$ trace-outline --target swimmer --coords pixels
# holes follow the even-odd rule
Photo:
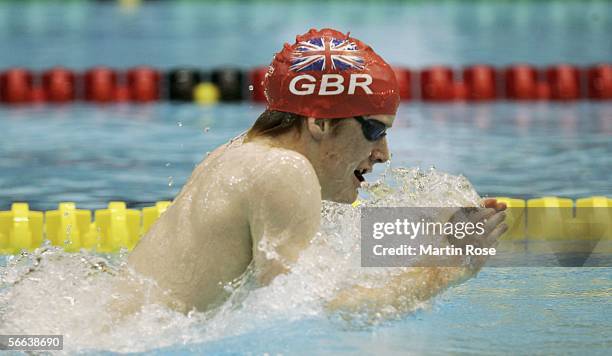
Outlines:
[[[267,100],[267,107],[246,134],[216,149],[195,168],[190,178],[172,204],[137,245],[128,258],[128,268],[153,281],[155,286],[149,288],[139,283],[124,280],[116,286],[117,309],[122,314],[137,310],[145,301],[163,303],[179,311],[208,310],[223,303],[231,292],[224,287],[240,278],[251,267],[256,283],[266,285],[278,275],[288,272],[320,228],[322,200],[351,203],[357,199],[358,189],[375,164],[388,161],[390,157],[385,134],[392,127],[399,102],[398,87],[393,70],[370,47],[346,34],[331,29],[313,30],[297,37],[293,45],[286,44],[274,57],[263,83]],[[357,301],[351,291],[343,291],[329,304],[335,309],[341,309],[345,300],[348,306]],[[364,298],[377,298],[376,291],[355,289]],[[502,210],[494,200],[487,203],[492,216]],[[389,281],[402,287],[402,282]],[[500,227],[493,226],[497,234]]]

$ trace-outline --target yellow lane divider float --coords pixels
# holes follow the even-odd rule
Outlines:
[[[125,202],[109,202],[107,209],[94,210],[94,221],[90,210],[77,209],[75,203],[65,202],[59,204],[58,209],[45,212],[30,211],[27,203],[14,203],[9,211],[0,211],[0,254],[15,254],[23,250],[32,250],[43,245],[43,234],[52,245],[63,247],[66,251],[73,252],[83,249],[106,253],[116,252],[123,248],[130,251],[172,202],[162,201],[141,210],[127,209]],[[597,196],[574,200],[555,197],[545,197],[527,200],[502,197],[496,198],[508,206],[506,222],[509,228],[501,240],[510,242],[589,240],[595,242],[603,241],[612,242],[612,198]],[[352,206],[357,207],[361,204],[357,200]]]
[[[47,211],[45,214],[45,229],[47,239],[55,246],[63,246],[65,250],[70,252],[77,251],[81,248],[91,248],[96,245],[96,241],[94,232],[96,227],[91,222],[91,212],[87,210],[76,209],[75,203],[65,202],[59,204],[58,210]]]
[[[566,198],[546,197],[526,200],[501,197],[496,199],[508,205],[506,223],[510,228],[503,237],[507,240],[534,240],[539,241],[580,239],[607,240],[612,240],[612,199],[600,196],[578,199],[574,201]]]
[[[506,203],[508,208],[506,222],[509,228],[500,240],[506,250],[515,250],[525,248],[524,242],[529,242],[528,250],[532,252],[553,252],[559,254],[568,253],[582,253],[588,255],[592,253],[612,253],[612,199],[601,196],[595,196],[576,200],[554,197],[544,197],[528,200],[505,198],[498,198],[498,200]],[[510,248],[507,243],[515,243]]]
[[[32,211],[29,210],[28,204],[24,203],[13,203],[11,211],[4,211],[0,212],[0,253],[7,254],[16,253],[23,249],[31,249],[36,246],[40,246],[43,240],[43,216],[42,212]]]
[[[75,204],[70,202],[63,202],[59,204],[58,209],[45,212],[43,225],[43,213],[38,211],[30,211],[27,203],[13,203],[10,211],[0,211],[0,254],[15,254],[23,250],[33,250],[43,244],[43,234],[51,245],[62,247],[69,252],[74,252],[83,249],[106,253],[116,252],[123,248],[131,250],[145,233],[150,229],[153,224],[169,206],[172,202],[162,201],[151,207],[147,207],[141,210],[127,209],[125,202],[110,202],[107,208],[94,211],[94,222],[90,210],[77,209]]]

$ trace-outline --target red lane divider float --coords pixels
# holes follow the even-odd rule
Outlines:
[[[486,65],[475,65],[464,69],[463,74],[463,79],[465,83],[468,99],[476,101],[485,101],[497,99],[497,74],[494,67]]]
[[[84,100],[89,101],[103,103],[116,101],[120,98],[117,94],[117,73],[110,68],[102,67],[95,67],[85,72],[83,76],[84,90]]]
[[[31,72],[20,68],[10,69],[0,74],[0,98],[3,103],[16,104],[29,102],[31,100],[32,92],[32,85],[33,81]]]
[[[426,68],[420,72],[420,87],[422,100],[427,101],[449,101],[454,99],[455,95],[455,83],[452,69],[448,67],[438,66]]]
[[[0,72],[0,103],[8,105],[34,103],[68,103],[80,100],[95,103],[115,103],[119,102],[146,103],[162,100],[210,103],[218,100],[232,102],[243,100],[266,102],[262,82],[267,72],[268,67],[259,67],[246,71],[234,68],[223,68],[207,71],[187,67],[161,71],[151,67],[143,66],[121,70],[100,66],[80,72],[58,67],[39,72],[21,68],[10,68]],[[484,64],[478,64],[458,69],[445,66],[433,66],[418,70],[401,67],[394,67],[400,90],[400,96],[403,101],[414,100],[432,102],[512,100],[537,100],[572,101],[583,99],[600,100],[612,100],[612,64],[597,64],[583,69],[566,63],[540,68],[527,64],[518,64],[503,68],[497,68]],[[199,89],[201,95],[193,94]],[[207,100],[200,101],[201,96]]]
[[[412,72],[408,69],[395,67],[394,70],[399,87],[400,99],[403,101],[410,100],[413,98],[412,91],[413,93],[412,86],[412,81],[413,77]]]
[[[75,100],[76,88],[76,81],[74,73],[64,68],[54,68],[44,72],[42,75],[42,87],[46,98],[49,102],[60,103],[69,102]]]
[[[130,100],[137,102],[150,102],[160,100],[160,79],[161,77],[160,72],[152,68],[146,67],[139,67],[129,70],[127,73],[127,89]]]
[[[517,100],[533,100],[538,98],[538,85],[537,72],[534,67],[527,65],[518,65],[510,67],[505,70],[505,90],[506,98]]]
[[[562,64],[564,65],[560,65],[549,67],[546,71],[547,82],[550,87],[550,95],[553,100],[567,101],[580,99],[581,95],[580,74],[578,68],[568,65]]]
[[[607,100],[612,100],[612,65],[601,64],[603,65],[598,65],[587,68],[586,73],[587,79],[588,97],[592,99]]]

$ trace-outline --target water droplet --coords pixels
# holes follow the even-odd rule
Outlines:
[[[254,90],[254,86],[253,85],[249,85],[248,89],[250,90],[248,91],[253,91]]]
[[[174,183],[173,178],[173,176],[169,176],[168,179],[168,186],[171,187],[172,187]]]
[[[68,300],[68,301],[72,307],[73,306],[75,305],[75,298],[74,298],[70,296],[64,296],[63,298],[67,300]]]
[[[209,132],[210,128],[211,127],[205,127],[204,129],[204,133],[205,133]]]
[[[178,121],[177,124],[178,127],[182,127],[183,125],[182,121]]]
[[[168,167],[172,164],[169,162],[168,162],[164,165],[167,167]]]

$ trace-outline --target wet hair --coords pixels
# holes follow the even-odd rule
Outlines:
[[[308,117],[292,113],[270,110],[265,110],[258,118],[248,131],[245,141],[249,141],[257,137],[276,137],[287,132],[294,131],[298,136],[301,135],[305,119]],[[342,119],[331,119],[332,135],[338,134],[336,128]]]

